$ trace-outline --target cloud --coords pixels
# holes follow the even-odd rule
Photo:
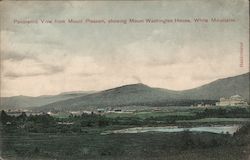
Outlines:
[[[11,72],[7,72],[3,75],[8,78],[13,78],[28,77],[32,77],[44,75],[48,75],[52,73],[47,72],[39,73],[21,73]]]
[[[21,61],[27,59],[39,60],[36,58],[38,57],[34,57],[36,56],[28,53],[24,54],[20,54],[15,52],[9,52],[7,53],[3,53],[2,56],[2,60],[6,60],[17,61]]]
[[[50,64],[46,64],[42,63],[39,61],[31,59],[22,59],[22,61],[17,61],[7,60],[3,61],[3,67],[4,65],[3,72],[3,76],[6,78],[12,78],[29,77],[42,76],[56,74],[64,71],[64,66],[59,66]]]
[[[42,66],[46,71],[47,69],[47,74],[54,74],[62,72],[65,70],[65,66],[50,65],[44,64]]]

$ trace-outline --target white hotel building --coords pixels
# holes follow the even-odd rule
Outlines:
[[[233,95],[235,96],[231,96],[230,98],[220,98],[220,101],[218,102],[216,102],[216,106],[246,106],[248,105],[246,101],[240,96],[238,95]]]

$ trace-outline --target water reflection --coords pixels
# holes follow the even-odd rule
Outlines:
[[[102,135],[108,134],[112,134],[112,133],[116,134],[123,133],[136,133],[153,132],[181,132],[185,131],[198,132],[207,132],[221,134],[233,134],[242,126],[238,125],[233,125],[231,126],[214,126],[196,127],[184,128],[180,128],[176,126],[172,126],[156,127],[137,127],[124,129],[118,130],[107,131],[102,133]]]

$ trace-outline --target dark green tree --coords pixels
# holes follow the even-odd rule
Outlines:
[[[12,117],[8,115],[7,114],[4,110],[2,110],[0,115],[0,119],[2,124],[6,124],[7,122],[11,122],[12,121]]]

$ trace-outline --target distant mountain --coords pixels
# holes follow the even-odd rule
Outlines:
[[[221,97],[229,97],[233,95],[239,95],[246,99],[249,103],[250,101],[250,94],[249,96],[250,90],[249,91],[250,81],[250,74],[248,71],[248,73],[232,77],[221,79],[215,81],[197,88],[192,89],[188,90],[182,91],[183,98],[192,99],[204,99],[217,100]]]
[[[157,106],[185,105],[189,105],[194,103],[204,101],[213,103],[218,100],[222,97],[229,97],[237,94],[241,96],[246,99],[249,104],[249,85],[250,81],[249,78],[250,74],[248,73],[241,75],[217,80],[208,84],[193,89],[181,91],[174,91],[165,89],[157,88],[153,88],[141,83],[128,85],[123,86],[111,89],[98,92],[68,92],[53,96],[28,97],[22,96],[5,98],[1,98],[1,108],[5,106],[14,107],[12,106],[25,107],[34,107],[32,108],[44,111],[54,110],[77,110],[95,108],[115,107],[120,106],[130,106],[134,105],[141,106],[150,106],[154,107]]]
[[[24,96],[3,97],[0,98],[0,109],[12,109],[19,108],[36,107],[46,105],[55,102],[59,101],[66,100],[82,96],[92,93],[93,93],[93,91],[89,92],[76,91],[74,92],[65,92],[58,95],[45,95],[36,97]]]
[[[249,102],[249,73],[237,76],[221,79],[215,81],[197,88],[181,91],[174,91],[165,89],[157,88],[152,88],[146,85],[142,84],[137,84],[127,85],[103,91],[71,99],[53,103],[40,107],[38,109],[47,110],[55,109],[70,110],[77,110],[87,108],[102,107],[126,106],[130,105],[153,106],[183,105],[192,103],[192,102],[204,100],[218,101],[220,97],[229,97],[236,94],[239,94]]]
[[[165,101],[167,99],[176,99],[178,96],[178,92],[164,89],[156,88],[152,88],[146,85],[142,84],[133,84],[131,85],[127,85],[115,88],[84,96],[75,98],[74,99],[66,100],[54,103],[52,103],[42,107],[42,108],[47,110],[52,108],[57,109],[61,109],[65,110],[70,109],[80,109],[83,107],[87,108],[96,107],[106,107],[130,105],[148,105],[155,102]]]

